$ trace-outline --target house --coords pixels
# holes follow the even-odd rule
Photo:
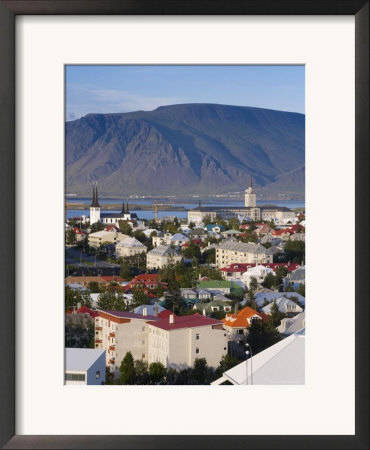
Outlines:
[[[255,293],[255,300],[257,304],[258,307],[262,307],[265,303],[270,303],[276,300],[282,296],[283,296],[288,299],[293,297],[298,300],[301,305],[305,305],[305,297],[295,292],[274,292],[267,289],[263,289],[258,291]]]
[[[90,282],[95,282],[102,285],[109,285],[109,282],[105,281],[103,277],[97,276],[70,276],[65,279],[65,285],[69,285],[77,283],[87,288]]]
[[[146,315],[162,317],[160,315],[163,311],[167,311],[166,309],[159,305],[140,305],[132,311],[136,314],[143,315],[145,311],[143,310],[146,310]]]
[[[250,287],[251,280],[254,279],[256,280],[258,284],[262,283],[266,277],[266,276],[270,274],[275,276],[275,272],[270,268],[264,265],[257,265],[254,267],[250,268],[244,273],[242,275],[241,279],[246,287],[249,289]]]
[[[117,257],[127,257],[139,254],[146,253],[147,251],[147,247],[142,243],[134,237],[130,237],[121,241],[116,244],[116,253]]]
[[[180,233],[177,233],[173,235],[168,243],[170,245],[178,246],[182,246],[184,244],[189,242],[190,241],[189,238]]]
[[[264,223],[259,223],[261,224],[256,224],[256,228],[254,231],[257,235],[258,236],[265,235],[271,233],[273,230],[268,224]]]
[[[227,314],[223,321],[224,329],[227,331],[228,339],[232,341],[244,341],[248,333],[248,329],[253,321],[263,320],[263,316],[259,313],[253,309],[249,307],[245,307],[237,313]]]
[[[198,288],[201,289],[212,290],[216,290],[224,294],[230,294],[231,290],[234,286],[234,284],[228,281],[222,280],[207,280],[203,281],[199,281],[198,284]]]
[[[238,230],[231,229],[229,230],[224,231],[220,234],[225,238],[234,237],[240,236],[239,235],[243,234],[242,232]]]
[[[198,314],[189,315],[180,317],[170,314],[168,318],[154,321],[149,321],[148,344],[149,364],[153,362],[160,362],[167,368],[173,368],[179,370],[185,369],[193,366],[196,358],[205,358],[209,367],[215,368],[218,366],[221,359],[227,352],[227,338],[221,321]]]
[[[192,308],[201,314],[209,316],[213,313],[216,312],[223,312],[230,313],[232,309],[232,307],[230,303],[229,302],[225,302],[221,300],[212,300],[214,301],[196,303]]]
[[[220,233],[225,230],[225,227],[223,225],[215,224],[210,224],[205,227],[205,230],[208,232]]]
[[[95,311],[85,306],[66,311],[65,316],[65,322],[68,326],[70,322],[73,326],[80,326],[86,329],[90,325],[94,325],[94,319],[99,314]]]
[[[171,263],[176,263],[181,261],[182,257],[177,250],[173,249],[171,246],[159,245],[147,253],[147,269],[160,269],[167,265]]]
[[[207,236],[207,232],[202,228],[194,228],[194,229],[190,231],[189,236],[190,239],[198,239],[203,241],[206,237]]]
[[[157,232],[157,234],[156,236],[152,236],[152,243],[154,247],[162,245],[170,245],[171,237],[172,239],[172,234],[170,233]]]
[[[260,244],[253,243],[251,242],[247,243],[232,241],[222,241],[216,249],[216,266],[219,268],[235,263],[273,263],[273,256],[270,251]]]
[[[218,385],[228,381],[235,385],[301,385],[305,384],[305,330],[303,329],[291,335],[253,356],[253,348],[251,349],[252,355],[248,359],[229,370],[223,373],[222,377],[212,382],[212,385]]]
[[[210,244],[210,242],[208,242],[208,245],[202,248],[201,247],[201,252],[202,254],[207,251],[214,249],[217,249],[219,244],[217,243]]]
[[[105,373],[106,369],[105,360],[105,350],[99,349],[71,348],[65,348],[65,385],[101,385],[105,383]]]
[[[299,313],[303,311],[303,308],[293,301],[283,296],[282,296],[265,306],[260,309],[261,312],[267,315],[271,315],[271,309],[275,302],[278,309],[281,313],[294,315]]]
[[[272,235],[273,234],[265,234],[261,239],[261,244],[265,244],[268,243],[272,245],[273,246],[278,246],[282,244],[282,242],[285,242],[280,237]]]
[[[144,287],[151,290],[155,289],[160,286],[163,287],[167,287],[166,283],[161,282],[159,274],[140,274],[135,277],[128,283],[128,287],[131,288],[140,287],[138,286]]]
[[[300,286],[305,284],[305,266],[300,266],[300,267],[293,271],[287,274],[287,275],[283,280],[284,289],[285,289],[289,286],[290,286],[294,289],[298,289]]]
[[[99,247],[104,243],[111,243],[115,244],[129,237],[128,235],[119,232],[113,231],[106,231],[102,230],[94,233],[90,233],[88,237],[88,243],[90,247],[98,248]]]
[[[297,332],[303,328],[305,328],[305,312],[302,312],[297,315],[293,317],[289,318],[286,318],[282,319],[280,324],[277,328],[277,329],[281,334],[286,335],[290,335]]]
[[[305,233],[302,233],[298,232],[296,233],[291,235],[290,238],[291,241],[305,241]]]

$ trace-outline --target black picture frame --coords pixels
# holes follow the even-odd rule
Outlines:
[[[30,448],[81,449],[160,449],[203,449],[212,448],[245,449],[311,449],[316,448],[339,449],[369,449],[369,302],[369,76],[369,1],[360,0],[189,0],[182,2],[171,0],[48,0],[26,1],[0,1],[0,97],[1,101],[0,132],[1,165],[0,170],[0,189],[3,212],[0,216],[1,229],[4,234],[0,264],[1,281],[0,286],[1,309],[3,320],[0,331],[0,447],[10,449]],[[356,215],[355,230],[356,274],[355,279],[356,299],[355,354],[356,374],[355,409],[356,413],[355,436],[335,436],[242,436],[189,436],[19,436],[15,435],[15,314],[16,276],[15,255],[16,246],[15,231],[17,220],[15,213],[15,143],[16,139],[15,120],[15,16],[28,14],[105,15],[144,15],[198,15],[355,15],[356,74],[355,101],[356,124],[355,129],[356,146],[355,163]],[[338,341],[342,338],[343,327],[338,332]]]

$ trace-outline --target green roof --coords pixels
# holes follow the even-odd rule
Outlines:
[[[227,288],[232,288],[232,284],[230,281],[224,280],[208,280],[206,281],[202,281],[198,282],[198,287],[201,288],[205,289],[210,288],[208,289]]]

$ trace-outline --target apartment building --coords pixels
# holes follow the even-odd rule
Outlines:
[[[88,236],[88,242],[89,246],[97,248],[103,243],[106,242],[115,244],[129,237],[128,235],[119,232],[113,231],[106,231],[102,230],[94,233],[90,233]]]
[[[220,243],[216,250],[216,266],[220,268],[236,263],[273,263],[273,255],[271,251],[260,244],[250,242],[246,243],[234,241],[225,241]]]
[[[159,320],[158,317],[148,315],[145,307],[142,314],[136,314],[131,312],[117,311],[98,311],[99,316],[95,318],[95,349],[106,349],[106,363],[112,373],[118,372],[122,360],[128,351],[132,353],[134,360],[139,359],[148,362],[148,320],[154,321]]]
[[[95,349],[106,349],[106,363],[112,373],[118,373],[121,362],[128,351],[132,353],[134,360],[138,359],[145,361],[149,364],[153,362],[160,362],[167,368],[181,369],[193,366],[195,358],[206,358],[208,365],[214,368],[218,366],[222,356],[227,353],[227,334],[223,328],[222,322],[199,314],[179,317],[173,314],[153,316],[147,314],[145,306],[141,315],[129,312],[113,311],[99,311],[99,315],[95,320]]]
[[[171,263],[176,263],[182,260],[182,256],[177,253],[179,252],[170,246],[159,245],[147,253],[147,269],[160,269],[167,265]]]
[[[161,362],[165,367],[180,370],[193,366],[195,358],[206,358],[208,365],[214,368],[218,366],[223,355],[227,354],[227,334],[223,328],[222,322],[199,314],[178,317],[172,314],[168,318],[148,323],[149,327],[148,332],[148,346],[149,364],[153,362]]]
[[[142,243],[134,237],[130,237],[121,241],[116,244],[116,253],[117,257],[127,257],[147,252],[147,247]]]

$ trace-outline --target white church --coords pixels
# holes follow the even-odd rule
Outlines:
[[[137,216],[135,213],[133,214],[130,213],[128,203],[123,203],[121,212],[117,213],[101,213],[101,210],[98,198],[98,193],[97,182],[93,186],[93,195],[92,202],[90,206],[90,225],[91,225],[97,222],[100,222],[107,225],[114,225],[119,226],[118,222],[124,220],[130,221],[133,220],[137,220]]]

